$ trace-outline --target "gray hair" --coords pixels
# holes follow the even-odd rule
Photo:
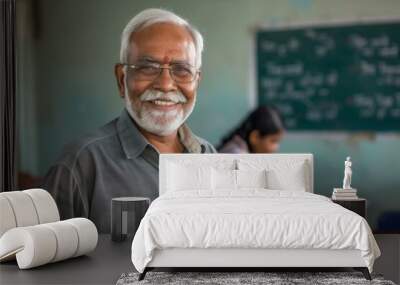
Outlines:
[[[123,30],[121,38],[120,59],[121,63],[126,63],[128,59],[129,50],[130,42],[130,37],[134,32],[139,30],[142,28],[152,25],[152,24],[164,22],[173,23],[187,28],[193,39],[196,51],[196,59],[195,64],[197,68],[201,67],[202,60],[203,42],[203,38],[199,31],[184,19],[177,15],[169,11],[161,9],[146,9],[141,12],[131,19]]]

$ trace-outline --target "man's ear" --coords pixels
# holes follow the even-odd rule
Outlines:
[[[202,74],[199,70],[198,76],[196,82],[196,87],[197,89],[199,85],[202,78]]]
[[[118,63],[116,65],[115,63],[114,71],[117,82],[118,90],[119,88],[119,93],[122,98],[124,98],[125,94],[125,83],[124,85],[125,79],[125,73],[123,69],[123,65],[122,65]]]

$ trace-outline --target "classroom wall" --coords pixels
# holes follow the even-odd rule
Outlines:
[[[34,34],[28,44],[32,45],[33,51],[20,54],[23,60],[30,59],[34,64],[34,77],[20,83],[20,98],[32,98],[19,101],[25,112],[23,134],[34,129],[34,134],[27,139],[21,140],[21,169],[42,176],[59,154],[64,144],[80,135],[101,125],[119,115],[123,105],[118,95],[112,68],[118,60],[121,31],[130,18],[143,9],[151,7],[162,7],[170,9],[190,20],[203,33],[205,40],[203,75],[196,108],[188,122],[194,132],[215,144],[255,105],[252,57],[252,43],[255,27],[262,25],[272,26],[295,23],[352,20],[367,18],[400,17],[400,1],[348,0],[333,1],[291,0],[268,1],[264,0],[238,1],[218,0],[187,1],[123,0],[116,1],[100,0],[38,0],[31,7],[37,21],[32,21]],[[343,177],[343,165],[345,157],[349,155],[353,157],[353,185],[358,188],[360,195],[368,199],[368,218],[374,228],[378,217],[384,211],[393,209],[400,210],[400,134],[383,135],[371,133],[362,134],[324,133],[289,134],[282,145],[281,152],[312,152],[315,156],[315,192],[329,196],[333,187],[341,186]]]

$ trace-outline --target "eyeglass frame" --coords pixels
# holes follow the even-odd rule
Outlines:
[[[159,68],[159,74],[150,82],[153,82],[158,79],[161,75],[163,70],[165,69],[169,70],[169,74],[172,79],[177,83],[184,84],[191,83],[195,81],[197,76],[201,73],[201,70],[188,63],[183,63],[161,64],[157,62],[153,62],[150,64],[155,64],[159,65],[158,70]],[[185,65],[194,68],[195,72],[191,81],[184,82],[180,82],[176,80],[174,75],[171,72],[171,65]],[[134,70],[140,66],[140,64],[120,63],[118,63],[119,65],[130,68]],[[166,67],[162,65],[164,65],[169,65]],[[142,81],[147,81],[145,80],[139,80]]]

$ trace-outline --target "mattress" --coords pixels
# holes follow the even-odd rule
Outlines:
[[[216,248],[279,249],[308,249],[359,250],[366,265],[372,273],[373,261],[381,254],[368,224],[364,218],[334,203],[326,197],[311,193],[298,191],[284,191],[260,189],[255,188],[236,191],[227,190],[216,193],[209,193],[196,189],[184,191],[168,192],[154,200],[141,222],[132,244],[132,261],[136,269],[141,273],[153,257],[156,249],[181,248],[197,248],[201,249]]]

